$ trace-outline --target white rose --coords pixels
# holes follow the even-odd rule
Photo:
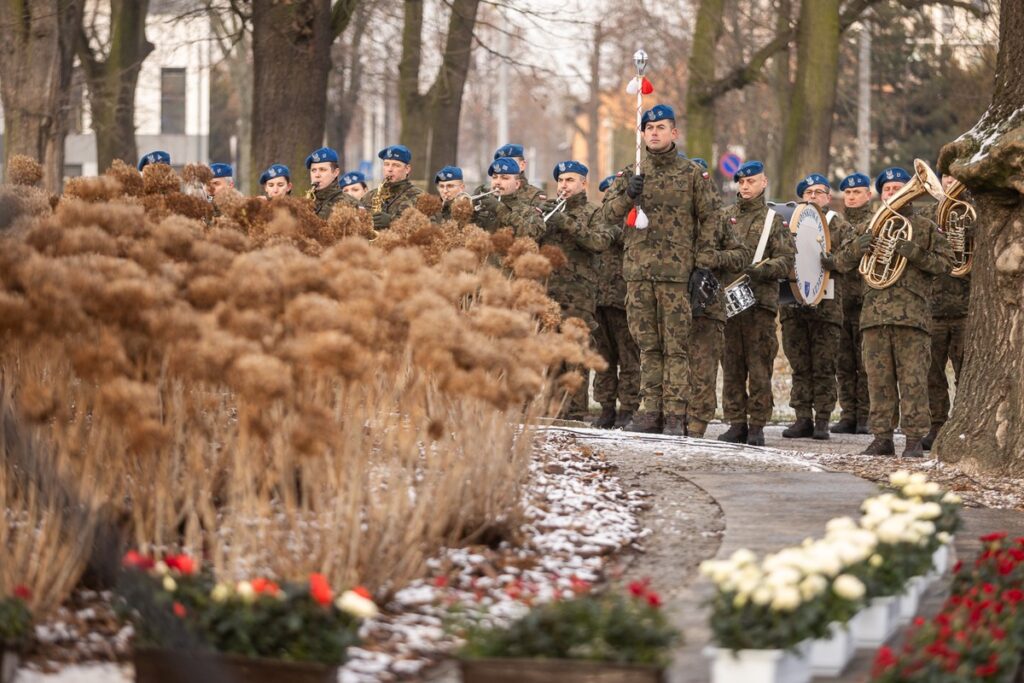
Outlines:
[[[927,482],[927,476],[923,473],[919,472],[915,472],[909,476],[909,484],[923,484]]]
[[[243,601],[250,603],[254,601],[256,597],[255,591],[252,585],[249,581],[240,581],[236,587],[236,592]]]
[[[935,533],[935,526],[933,522],[922,520],[918,520],[913,523],[913,529],[920,537],[927,538],[933,536]]]
[[[908,511],[911,509],[912,505],[911,501],[904,499],[898,499],[893,501],[890,507],[894,512],[903,513]]]
[[[879,567],[883,564],[884,560],[880,555],[876,553],[869,557],[868,562],[870,566],[875,568]]]
[[[223,583],[218,583],[211,592],[211,598],[214,602],[221,603],[227,600],[230,595],[230,587]]]
[[[830,577],[834,576],[840,572],[842,568],[842,561],[840,555],[834,547],[828,544],[818,543],[811,549],[810,554],[814,557],[817,567],[817,571]]]
[[[177,587],[176,581],[170,575],[165,575],[162,582],[163,587],[165,591],[170,592],[174,592]]]
[[[846,600],[853,601],[860,600],[865,595],[866,589],[862,581],[856,577],[848,574],[841,574],[834,580],[832,588],[836,595]]]
[[[733,600],[733,606],[736,608],[743,608],[747,603],[749,599],[748,595],[741,592],[736,595]]]
[[[798,583],[801,577],[800,572],[791,567],[782,567],[768,574],[765,581],[767,585],[776,588],[786,586],[791,587]]]
[[[335,604],[338,609],[358,618],[368,619],[378,615],[378,608],[374,602],[352,591],[346,591],[336,600]]]
[[[770,606],[772,610],[779,611],[791,611],[797,608],[801,603],[801,596],[799,591],[795,586],[786,585],[778,588],[775,593]]]
[[[756,605],[764,606],[770,603],[773,598],[773,594],[772,589],[765,585],[761,585],[751,593],[750,600]]]
[[[915,513],[918,518],[924,520],[931,520],[936,519],[942,515],[942,508],[938,503],[932,502],[925,502],[916,507]]]
[[[852,531],[857,528],[856,522],[851,517],[841,517],[831,519],[826,525],[826,531],[830,534]]]
[[[735,551],[730,557],[730,561],[737,567],[742,567],[756,562],[757,558],[755,554],[748,549],[743,548]]]
[[[162,560],[155,562],[153,567],[152,572],[157,575],[163,576],[169,573],[169,568],[167,564]]]
[[[800,593],[804,601],[808,601],[822,594],[828,588],[828,582],[824,577],[818,574],[808,575],[800,584],[799,589]]]
[[[881,523],[877,528],[877,534],[880,541],[887,544],[895,544],[905,540],[907,526],[905,518],[894,516]]]
[[[937,533],[936,537],[939,542],[944,545],[949,544],[952,539],[952,537],[948,532],[942,531]]]
[[[957,494],[951,491],[949,491],[942,497],[941,502],[949,504],[958,504],[962,503],[962,498]]]
[[[938,483],[934,482],[927,482],[922,485],[922,495],[930,497],[938,495],[941,491],[941,487]]]
[[[910,482],[910,472],[906,470],[900,470],[890,474],[889,479],[890,484],[896,487],[901,488]]]

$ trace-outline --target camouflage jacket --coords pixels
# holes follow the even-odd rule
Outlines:
[[[520,188],[517,192],[517,195],[521,193],[524,199],[530,204],[537,207],[548,198],[543,190],[530,184],[525,174],[520,172],[519,177],[521,184]],[[491,187],[487,182],[478,186],[471,194],[476,195],[489,191]]]
[[[912,208],[906,206],[904,214],[911,220],[913,252],[901,277],[892,285],[881,290],[865,286],[860,323],[861,329],[885,325],[914,327],[926,332],[930,331],[932,283],[936,276],[948,273],[952,267],[952,251],[948,243],[931,220],[925,215],[914,213]],[[861,255],[852,242],[836,258],[854,265],[860,263]]]
[[[725,306],[724,287],[729,282],[722,282],[726,271],[739,271],[750,264],[756,244],[751,247],[743,243],[734,230],[734,223],[724,215],[725,208],[718,211],[712,220],[701,224],[700,229],[701,235],[698,241],[703,245],[710,245],[717,254],[718,265],[713,271],[721,286],[718,295],[705,309],[701,315],[710,319],[725,322],[727,318]]]
[[[863,300],[863,290],[865,286],[856,265],[849,270],[836,276],[842,293],[844,308],[852,311],[860,308]],[[862,207],[844,209],[844,215],[847,221],[851,225],[854,238],[866,231],[875,212],[870,202]],[[833,254],[838,253],[838,249],[833,247]]]
[[[526,187],[521,187],[516,192],[509,196],[501,197],[496,211],[492,212],[484,208],[476,212],[475,221],[477,225],[491,233],[503,228],[512,228],[515,237],[529,237],[539,242],[547,230],[538,209],[528,201]]]
[[[585,193],[581,193],[567,200],[564,223],[558,229],[550,225],[541,241],[541,245],[553,245],[559,247],[567,258],[567,264],[550,275],[548,282],[550,296],[564,306],[576,307],[593,312],[597,306],[598,273],[595,267],[595,255],[608,249],[619,229],[602,222],[599,206],[589,203]]]
[[[849,270],[846,263],[840,264],[835,260],[834,255],[847,247],[853,236],[854,230],[853,226],[840,214],[827,210],[825,216],[832,216],[828,223],[830,237],[831,251],[833,258],[833,267],[829,268],[832,277],[837,279],[834,289],[834,298],[821,300],[818,305],[813,307],[796,305],[784,306],[780,307],[780,319],[785,320],[798,315],[804,318],[841,325],[843,321],[843,302],[841,285],[839,278]]]
[[[386,192],[381,207],[381,212],[389,214],[393,219],[398,218],[408,208],[415,208],[417,199],[424,192],[407,179],[396,183],[384,183],[365,194],[359,205],[372,210],[375,198],[379,192]]]
[[[932,318],[961,318],[967,316],[970,290],[970,275],[963,277],[954,277],[948,274],[936,276],[932,289]]]
[[[324,220],[328,219],[334,206],[340,203],[346,203],[353,206],[358,206],[357,202],[348,195],[343,192],[342,188],[336,185],[331,185],[326,188],[312,191],[312,197],[314,205],[313,209],[317,216]]]
[[[596,305],[617,308],[625,310],[626,287],[622,274],[623,256],[623,227],[615,226],[613,239],[608,249],[595,255],[595,271],[597,275],[597,294]]]
[[[779,292],[778,280],[787,279],[794,264],[795,246],[791,233],[780,216],[776,215],[772,223],[767,244],[762,257],[764,273],[772,278],[767,280],[751,279],[750,285],[759,307],[775,312],[778,308]],[[722,220],[729,222],[739,239],[750,251],[752,260],[760,239],[768,210],[764,193],[751,199],[737,198],[737,203],[722,210]],[[743,274],[743,269],[728,270],[721,281],[724,288]]]
[[[623,278],[628,281],[688,282],[694,263],[698,224],[709,222],[720,203],[717,193],[703,168],[690,160],[679,156],[673,144],[667,151],[658,153],[648,152],[641,165],[641,171],[645,176],[644,190],[638,201],[649,219],[649,227],[643,229],[624,227]],[[616,180],[606,194],[602,207],[603,220],[610,225],[622,225],[635,203],[625,192],[633,169],[626,169]]]

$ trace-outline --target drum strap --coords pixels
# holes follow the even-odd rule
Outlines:
[[[774,210],[769,208],[767,212],[759,240],[751,265],[755,265],[762,260],[770,234],[774,218],[776,214]]]
[[[826,219],[829,226],[830,226],[832,221],[837,215],[838,214],[834,211],[830,210],[826,213]]]

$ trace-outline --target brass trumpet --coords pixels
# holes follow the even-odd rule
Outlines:
[[[544,215],[542,220],[546,223],[555,213],[564,210],[567,200],[565,193],[559,193],[557,197],[558,201],[548,213]]]
[[[474,211],[479,211],[481,207],[479,200],[484,197],[495,194],[499,191],[496,189],[491,189],[491,190],[472,195],[463,194],[455,198],[457,199],[462,196],[466,196],[473,204]]]

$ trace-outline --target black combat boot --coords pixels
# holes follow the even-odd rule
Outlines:
[[[884,437],[876,436],[866,449],[860,455],[885,456],[895,456],[895,449],[893,441],[891,437]]]
[[[796,421],[784,430],[781,435],[785,438],[806,438],[811,437],[814,432],[814,425],[811,419],[806,417],[796,418]]]
[[[748,434],[748,427],[746,423],[735,423],[730,425],[729,429],[718,437],[719,441],[731,443],[746,443]]]
[[[931,429],[925,437],[921,441],[921,448],[925,451],[930,451],[933,444],[938,435],[941,425],[932,425]]]
[[[812,438],[816,440],[830,440],[829,424],[829,420],[827,416],[825,417],[816,417],[814,427]]]
[[[853,434],[857,433],[857,424],[855,419],[846,417],[848,418],[842,418],[830,428],[830,432],[837,434]]]
[[[642,411],[634,414],[627,425],[624,427],[625,431],[645,433],[662,433],[663,427],[663,421],[660,413],[652,411]]]
[[[901,457],[906,458],[919,458],[924,456],[924,452],[922,446],[922,438],[912,438],[907,436],[905,447],[902,453]]]
[[[758,446],[765,446],[765,440],[762,426],[755,426],[751,425],[748,430],[748,433],[746,441],[747,445]]]
[[[592,424],[593,427],[603,429],[610,429],[615,425],[616,413],[614,404],[602,406],[601,414],[596,418]]]
[[[625,428],[626,426],[631,420],[634,414],[634,410],[624,409],[620,409],[615,420],[614,428],[621,429]]]
[[[857,419],[856,434],[869,434],[871,433],[868,426],[868,418]]]
[[[669,413],[664,415],[664,425],[662,433],[666,435],[679,436],[684,436],[687,434],[686,429],[686,419],[684,414],[673,414]]]
[[[689,418],[687,426],[687,435],[692,438],[704,438],[706,432],[707,424],[704,422],[695,418]]]

